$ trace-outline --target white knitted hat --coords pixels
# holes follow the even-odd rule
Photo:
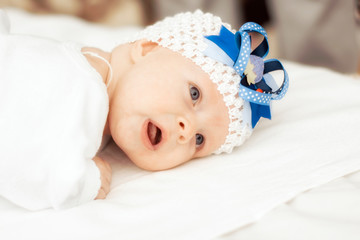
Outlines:
[[[240,145],[251,135],[252,131],[251,124],[248,119],[250,109],[244,104],[244,100],[238,96],[239,91],[240,77],[233,68],[204,55],[204,52],[207,46],[204,36],[215,35],[219,34],[221,27],[224,26],[231,31],[230,25],[222,22],[220,18],[208,13],[205,14],[199,10],[192,13],[188,12],[178,14],[172,17],[168,17],[161,21],[147,27],[133,38],[132,41],[143,39],[149,40],[178,53],[191,60],[209,74],[210,78],[217,86],[217,88],[221,94],[227,107],[230,121],[228,128],[228,134],[225,141],[220,148],[213,153],[218,154],[224,152],[230,153],[234,147]]]

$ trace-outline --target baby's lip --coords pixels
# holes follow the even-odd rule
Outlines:
[[[165,140],[165,133],[163,129],[160,125],[149,119],[144,122],[142,129],[141,137],[144,144],[148,149],[153,151],[159,148],[159,147]]]

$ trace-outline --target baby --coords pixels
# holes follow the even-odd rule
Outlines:
[[[173,168],[192,159],[225,152],[230,153],[234,147],[242,144],[250,135],[260,117],[270,118],[270,100],[284,97],[288,87],[288,77],[279,60],[262,61],[268,52],[267,34],[262,27],[254,23],[244,24],[237,33],[217,17],[197,11],[193,13],[182,13],[147,27],[130,41],[119,45],[109,52],[71,42],[59,42],[38,37],[9,34],[10,25],[4,12],[0,12],[0,174],[0,196],[28,209],[37,210],[51,207],[57,209],[71,207],[94,199],[105,198],[110,189],[111,169],[107,162],[95,155],[110,136],[128,157],[140,168],[153,171]],[[251,32],[262,34],[265,39],[251,52]],[[269,72],[281,69],[284,73],[283,81],[279,88]]]

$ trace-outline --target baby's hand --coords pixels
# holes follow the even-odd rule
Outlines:
[[[111,181],[112,173],[111,167],[109,163],[99,157],[94,157],[93,159],[100,171],[101,179],[101,187],[99,190],[98,194],[95,199],[105,199],[110,190],[110,185]]]

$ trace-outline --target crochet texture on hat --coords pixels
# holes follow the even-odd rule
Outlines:
[[[228,128],[228,134],[224,143],[213,153],[218,154],[224,152],[230,153],[234,147],[242,144],[252,133],[252,128],[243,118],[244,104],[244,100],[238,96],[240,77],[232,68],[214,60],[204,55],[203,51],[208,47],[204,40],[204,36],[219,34],[222,25],[231,30],[230,25],[222,22],[220,18],[208,13],[204,13],[198,10],[193,13],[188,12],[178,14],[172,17],[168,17],[146,28],[137,34],[131,41],[143,39],[149,40],[178,53],[189,59],[202,68],[202,70],[209,74],[210,78],[217,86],[218,91],[220,92],[227,107],[230,120]]]

